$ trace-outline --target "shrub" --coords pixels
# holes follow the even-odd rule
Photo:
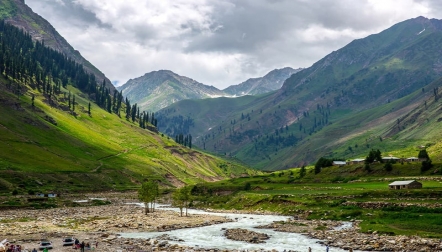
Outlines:
[[[384,166],[385,170],[389,172],[392,171],[393,167],[392,163],[390,162],[386,162]]]
[[[424,172],[429,170],[433,165],[432,166],[432,161],[429,159],[425,161],[422,161],[421,172]]]

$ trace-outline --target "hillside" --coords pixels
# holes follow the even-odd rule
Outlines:
[[[257,95],[266,93],[277,90],[281,88],[285,80],[289,78],[293,74],[298,72],[302,70],[301,68],[295,69],[288,67],[284,67],[286,68],[272,70],[269,73],[262,77],[249,79],[237,85],[232,85],[222,91],[232,96]]]
[[[411,110],[416,108],[430,98],[438,87],[440,82],[432,82],[442,75],[439,60],[442,55],[438,45],[442,42],[442,21],[419,17],[399,23],[384,31],[352,42],[346,46],[328,55],[309,68],[292,75],[284,84],[280,90],[253,98],[240,97],[236,107],[229,106],[229,110],[216,106],[214,101],[202,101],[197,105],[205,108],[206,113],[199,113],[195,108],[196,102],[178,103],[163,110],[158,114],[176,122],[173,126],[159,125],[160,129],[172,135],[188,130],[197,140],[195,144],[208,150],[234,156],[255,167],[268,170],[282,169],[310,163],[325,155],[346,158],[364,154],[368,148],[381,148],[385,151],[404,150],[413,146],[425,144],[429,139],[414,133],[420,129],[415,127],[399,141],[395,141],[398,133],[393,131],[374,133],[379,131],[375,126],[387,128]],[[179,115],[191,122],[190,128],[179,121]],[[374,141],[380,137],[387,139],[379,143]],[[426,117],[421,120],[433,120],[433,117]]]
[[[60,53],[32,41],[30,36],[11,26],[0,22],[0,51],[3,56],[0,61],[0,143],[0,192],[9,192],[15,189],[25,193],[29,190],[68,192],[95,190],[131,189],[146,180],[158,179],[163,187],[172,187],[199,181],[214,181],[226,178],[256,173],[234,160],[227,160],[176,144],[172,139],[157,132],[156,128],[142,114],[138,115],[126,107],[120,96],[111,96],[108,88],[96,82],[93,75],[88,75],[81,66],[66,58]]]
[[[99,70],[87,60],[64,39],[55,29],[50,23],[40,16],[32,11],[30,7],[26,5],[24,0],[0,0],[0,19],[3,19],[7,22],[25,31],[31,35],[34,40],[39,41],[44,41],[45,45],[53,49],[62,53],[76,62],[83,65],[86,71],[95,75],[95,77],[100,83],[104,80],[108,88],[112,91],[115,89],[109,79]]]

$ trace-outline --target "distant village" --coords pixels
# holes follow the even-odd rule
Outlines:
[[[388,157],[382,157],[382,161],[385,162],[420,162],[428,160],[426,158],[422,158],[412,157],[406,158]],[[332,162],[333,166],[340,166],[356,164],[362,164],[365,162],[365,158],[356,158],[358,159],[354,159],[345,161],[334,161]]]

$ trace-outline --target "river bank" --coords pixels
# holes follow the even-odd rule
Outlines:
[[[130,202],[136,202],[136,194],[115,194],[74,196],[69,200],[85,201],[92,198],[100,198],[110,202],[110,205],[66,207],[38,210],[12,210],[0,211],[0,240],[5,239],[20,245],[29,250],[38,246],[38,242],[43,239],[52,241],[54,246],[53,252],[64,251],[75,251],[69,246],[63,247],[61,241],[63,237],[74,237],[86,243],[98,244],[97,251],[222,251],[242,251],[238,249],[206,249],[211,246],[206,242],[200,242],[195,245],[183,245],[184,240],[191,236],[195,227],[211,227],[216,224],[231,222],[236,224],[238,229],[243,226],[242,221],[249,223],[259,223],[257,216],[240,215],[245,212],[233,211],[224,211],[218,215],[201,211],[190,211],[190,215],[186,217],[180,217],[178,212],[169,210],[157,210],[153,213],[144,214],[144,209],[136,205],[129,205]],[[351,249],[366,251],[442,251],[442,246],[438,239],[425,239],[417,237],[393,236],[380,235],[375,233],[368,234],[360,233],[357,221],[341,230],[342,222],[331,221],[292,219],[285,220],[282,216],[265,215],[265,219],[276,218],[270,224],[253,226],[281,232],[301,234],[295,239],[304,239],[306,245],[299,246],[295,249],[285,251],[307,251],[308,247],[312,246],[314,251],[322,251],[323,245],[329,245],[332,251],[339,251]],[[248,241],[255,240],[256,233],[245,232],[241,231],[234,234],[237,241]],[[170,230],[174,230],[178,233],[184,234],[184,238],[177,238],[168,234]],[[137,234],[156,234],[150,238],[137,238]],[[289,237],[281,240],[274,244],[287,242],[294,239]],[[226,218],[228,213],[235,214],[242,217],[234,218]],[[119,237],[122,233],[135,235],[133,237]],[[224,224],[213,226],[221,232],[226,232],[219,229]],[[269,245],[267,251],[279,251]],[[274,239],[277,234],[273,233],[269,236]]]
[[[363,233],[359,232],[359,222],[355,221],[350,225],[343,229],[339,228],[339,222],[326,220],[292,220],[274,223],[258,227],[261,228],[270,228],[281,232],[300,233],[312,238],[318,239],[322,243],[334,247],[338,247],[347,250],[351,249],[355,250],[368,251],[424,251],[442,251],[442,241],[438,239],[433,239],[423,238],[416,236],[403,236],[405,235],[390,236],[383,234],[378,234],[377,232],[367,233]]]
[[[180,217],[178,213],[174,211],[160,210],[144,215],[144,208],[134,205],[127,204],[127,202],[135,202],[135,194],[93,194],[95,195],[72,196],[71,200],[85,203],[89,200],[99,198],[110,202],[110,205],[92,206],[64,207],[50,209],[32,210],[21,209],[0,211],[0,241],[6,239],[15,244],[19,244],[27,250],[38,248],[39,241],[46,240],[53,242],[53,252],[64,251],[75,251],[70,246],[62,247],[62,237],[74,237],[86,243],[94,244],[98,242],[98,251],[111,251],[136,249],[141,250],[149,250],[166,246],[166,244],[154,239],[146,241],[118,238],[118,233],[127,232],[142,232],[163,231],[211,225],[231,221],[221,216],[205,215],[192,215],[185,217]],[[185,249],[175,245],[173,250],[180,251]]]

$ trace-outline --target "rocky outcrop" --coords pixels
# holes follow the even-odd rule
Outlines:
[[[225,237],[229,239],[238,241],[242,241],[250,243],[265,243],[264,239],[265,240],[270,239],[269,235],[252,231],[245,229],[235,228],[237,229],[227,229],[224,233]]]

